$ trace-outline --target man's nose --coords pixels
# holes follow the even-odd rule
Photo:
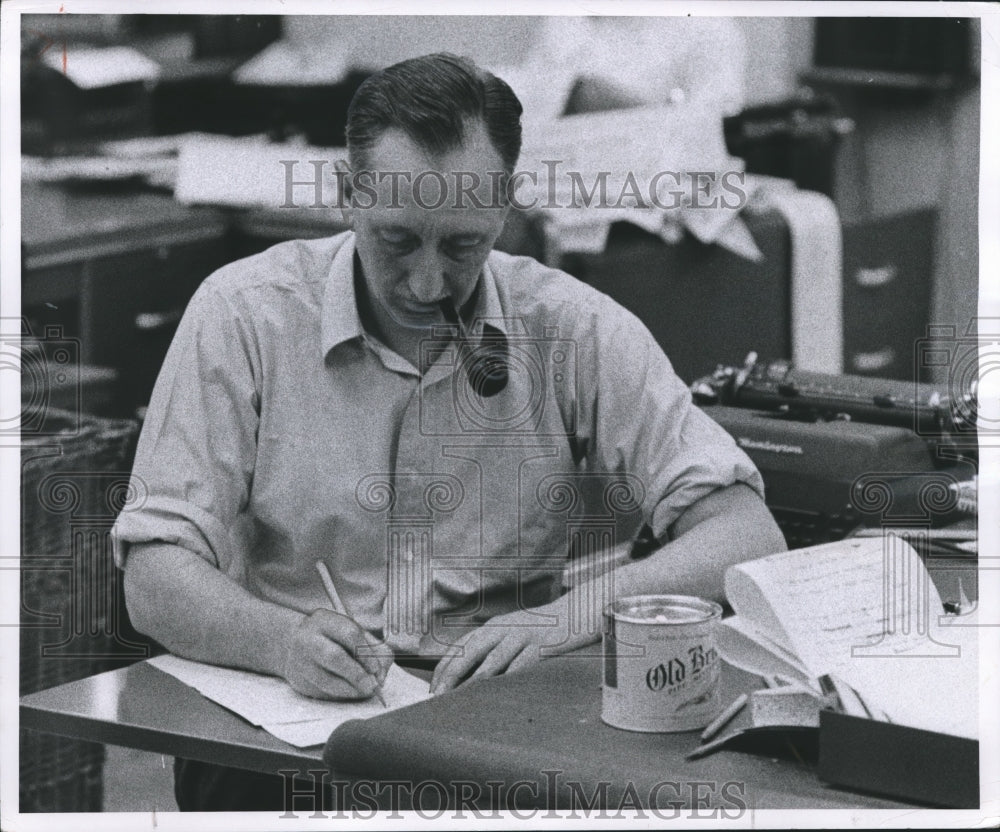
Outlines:
[[[426,303],[432,303],[440,300],[448,294],[447,282],[445,275],[445,266],[440,255],[436,252],[424,250],[430,247],[423,247],[411,260],[408,276],[408,282],[410,289],[419,302]]]

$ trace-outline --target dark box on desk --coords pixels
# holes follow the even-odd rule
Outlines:
[[[979,809],[979,741],[878,721],[859,718],[825,710],[820,713],[820,750],[817,774],[821,781],[855,790],[949,808]]]
[[[58,71],[36,63],[23,70],[21,104],[23,149],[24,153],[39,154],[57,152],[70,145],[83,141],[121,138],[149,134],[151,122],[150,95],[147,86],[141,81],[119,83],[92,89],[82,89]]]

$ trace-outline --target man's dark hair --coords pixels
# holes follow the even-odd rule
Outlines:
[[[352,167],[357,171],[365,167],[366,154],[385,131],[394,128],[402,130],[412,141],[433,154],[440,154],[461,146],[468,125],[478,119],[484,124],[491,143],[501,157],[506,174],[512,174],[520,153],[522,106],[509,85],[501,79],[475,65],[471,60],[448,53],[438,53],[402,61],[367,78],[357,91],[349,107],[346,134]]]

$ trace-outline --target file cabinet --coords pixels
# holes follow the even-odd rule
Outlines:
[[[916,341],[926,336],[930,315],[937,223],[937,210],[925,209],[890,216],[845,223],[843,236],[844,246],[843,273],[844,369],[845,373],[917,381],[929,381],[915,364]]]

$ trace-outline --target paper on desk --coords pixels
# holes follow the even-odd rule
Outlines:
[[[725,626],[720,628],[717,637],[718,651],[729,664],[751,673],[768,677],[779,676],[819,693],[818,683],[811,678],[808,671],[797,658],[775,642],[755,630],[753,626],[741,616],[733,616],[726,619]]]
[[[346,149],[322,148],[289,143],[273,144],[254,137],[229,137],[200,134],[187,137],[180,143],[175,198],[181,203],[273,208],[290,207],[312,208],[322,212],[332,211],[340,204],[333,162],[346,157]]]
[[[394,665],[390,669],[382,689],[386,707],[375,699],[356,702],[338,702],[315,699],[297,693],[282,679],[246,671],[216,666],[166,654],[148,660],[150,664],[194,688],[207,697],[250,722],[291,743],[302,747],[325,742],[332,730],[349,719],[366,719],[429,698],[429,684]]]
[[[123,83],[155,80],[160,74],[160,68],[158,64],[134,48],[123,46],[103,48],[91,48],[80,45],[63,50],[47,49],[42,57],[43,62],[50,67],[64,73],[68,79],[81,89],[95,89]]]
[[[346,52],[335,48],[312,49],[288,40],[280,40],[271,44],[233,72],[233,80],[239,84],[271,86],[297,86],[334,84],[346,78],[349,69]]]
[[[260,726],[269,733],[286,742],[297,747],[303,748],[322,744],[326,742],[330,735],[339,725],[351,719],[364,719],[387,711],[380,704],[376,703],[371,713],[343,715],[326,719],[289,723],[268,723]]]
[[[726,572],[726,596],[734,609],[772,639],[791,651],[814,678],[827,673],[855,688],[873,713],[882,712],[894,723],[966,737],[978,736],[978,633],[975,628],[942,626],[943,605],[918,554],[898,537],[877,540],[862,538],[782,553],[739,565]]]
[[[388,674],[382,692],[385,702],[385,707],[374,698],[360,702],[326,702],[328,715],[319,719],[295,722],[265,722],[260,726],[280,739],[298,747],[305,747],[325,743],[334,729],[349,719],[367,719],[431,697],[428,683],[393,665]]]

